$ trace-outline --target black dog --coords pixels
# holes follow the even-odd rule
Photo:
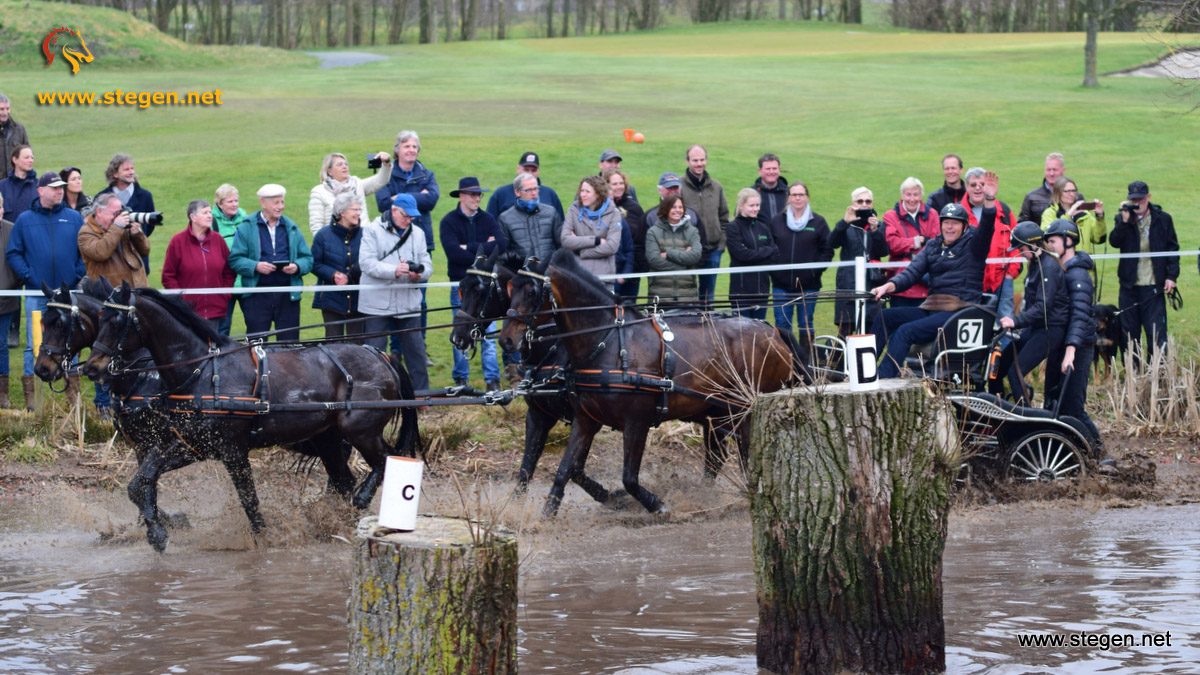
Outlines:
[[[1097,326],[1096,345],[1094,353],[1094,367],[1099,375],[1100,364],[1104,363],[1106,375],[1111,372],[1113,361],[1121,359],[1125,348],[1120,322],[1118,307],[1110,304],[1095,304],[1092,309],[1092,314]]]

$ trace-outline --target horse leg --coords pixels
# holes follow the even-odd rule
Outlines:
[[[226,453],[222,460],[234,484],[241,505],[249,521],[253,533],[257,534],[265,528],[265,522],[259,510],[259,504],[252,472],[248,456],[248,450],[244,448],[235,448]]]
[[[526,492],[528,484],[542,455],[549,432],[557,422],[556,418],[530,406],[525,419],[525,442],[524,453],[518,475],[516,493],[521,494]]]
[[[386,424],[386,419],[383,424],[367,429],[342,428],[342,433],[346,435],[371,467],[371,470],[355,491],[351,502],[354,507],[361,510],[369,506],[382,480],[387,458],[392,450],[383,435],[383,429]]]
[[[704,474],[705,479],[709,481],[715,480],[721,469],[726,459],[726,450],[724,442],[725,435],[719,432],[717,427],[713,424],[712,420],[707,420],[702,423],[704,427],[704,441],[705,451]]]
[[[640,485],[638,480],[649,428],[647,424],[639,424],[627,423],[624,432],[623,485],[628,492],[651,513],[666,513],[667,509],[657,496]]]
[[[354,477],[349,468],[348,463],[353,446],[342,438],[336,429],[331,429],[310,439],[297,444],[295,449],[303,454],[318,456],[327,474],[327,489],[349,500],[354,488]]]
[[[158,552],[164,552],[168,538],[167,520],[159,510],[157,504],[157,483],[162,474],[191,464],[194,460],[185,453],[165,451],[161,452],[156,448],[146,448],[138,468],[127,487],[127,494],[129,498],[139,510],[139,514],[147,527],[147,541]],[[173,444],[168,444],[168,449],[178,447]]]
[[[576,470],[581,470],[595,435],[603,425],[586,414],[580,414],[575,418],[568,440],[567,446],[555,476],[553,484],[543,509],[543,515],[549,517],[555,516],[564,496],[566,482],[575,475]]]

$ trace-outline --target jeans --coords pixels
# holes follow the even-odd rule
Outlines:
[[[285,287],[280,287],[279,292],[247,294],[242,297],[241,303],[246,325],[247,336],[271,330],[272,326],[278,331],[275,335],[275,341],[299,340],[299,331],[286,329],[297,329],[299,325],[300,309],[300,301],[293,301]]]
[[[792,315],[796,319],[798,332],[805,333],[811,338],[813,331],[813,319],[818,292],[814,291],[803,293],[792,293],[783,289],[773,288],[772,294],[775,323],[778,328],[791,332],[792,328]]]
[[[25,299],[25,314],[24,318],[26,331],[26,339],[23,362],[23,375],[31,377],[34,373],[34,354],[32,348],[33,342],[32,327],[34,323],[31,316],[33,311],[40,311],[44,312],[48,299],[43,295],[39,296],[27,296]]]
[[[488,338],[481,340],[481,362],[485,383],[499,382],[500,377],[500,370],[496,353],[496,340]],[[453,347],[453,362],[452,377],[456,381],[469,379],[469,359],[466,352]],[[450,305],[453,310],[457,310],[461,305],[461,299],[457,288],[451,288],[450,293]],[[495,330],[496,326],[494,322],[487,326],[487,332]]]
[[[1006,275],[1003,280],[1001,285],[997,291],[998,303],[996,317],[1013,316],[1014,306],[1014,286],[1013,279]]]
[[[229,336],[231,330],[232,316],[237,303],[236,296],[230,299],[225,316],[221,317],[217,326],[217,331],[224,336]]]
[[[705,275],[699,275],[698,284],[698,292],[699,298],[703,304],[708,305],[713,299],[715,294],[716,278],[717,274],[707,274]],[[721,267],[721,260],[723,253],[722,248],[707,252],[703,252],[699,263],[696,269],[716,269]]]
[[[424,390],[429,388],[429,380],[426,362],[426,352],[424,339],[420,327],[420,320],[418,316],[399,318],[392,316],[370,316],[366,317],[366,332],[375,335],[366,340],[366,344],[373,346],[382,351],[388,347],[388,337],[387,333],[391,332],[391,340],[393,344],[399,343],[401,348],[393,353],[402,359],[403,363],[409,374],[415,389]]]
[[[7,376],[10,374],[9,351],[7,344],[8,332],[15,312],[0,314],[0,340],[3,340],[4,356],[2,361],[0,361],[0,376]]]
[[[932,312],[914,307],[901,307],[889,309],[881,313],[873,324],[872,331],[875,335],[877,352],[883,353],[883,348],[886,343],[886,351],[878,370],[878,378],[883,379],[898,377],[900,369],[907,357],[912,345],[930,342],[937,336],[937,332],[953,313],[948,311]]]

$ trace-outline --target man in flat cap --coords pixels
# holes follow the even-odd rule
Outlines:
[[[261,209],[251,214],[238,226],[229,258],[229,266],[240,276],[243,288],[276,288],[297,287],[303,285],[302,276],[312,271],[313,261],[310,249],[297,225],[284,215],[286,188],[277,184],[266,184],[257,191]],[[299,339],[300,291],[245,293],[240,300],[248,336],[275,328],[277,341]]]
[[[1144,355],[1149,356],[1155,349],[1165,347],[1167,340],[1166,296],[1174,292],[1180,271],[1179,256],[1162,256],[1158,257],[1122,258],[1118,265],[1120,317],[1125,342],[1133,341],[1140,344],[1141,334],[1145,333],[1147,340]],[[1128,184],[1127,196],[1114,218],[1115,224],[1108,241],[1123,253],[1159,252],[1178,251],[1179,246],[1172,217],[1157,204],[1151,203],[1151,192],[1146,182],[1138,180]]]

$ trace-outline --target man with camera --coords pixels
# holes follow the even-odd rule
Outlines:
[[[358,311],[366,316],[367,344],[386,351],[389,332],[399,344],[399,353],[416,389],[428,389],[429,385],[425,342],[420,323],[422,284],[430,279],[433,271],[432,259],[426,244],[424,231],[413,222],[421,216],[417,201],[412,194],[400,193],[393,198],[392,207],[364,229],[360,246],[359,265],[362,273],[361,282],[366,287],[359,292]]]
[[[1125,340],[1139,343],[1143,330],[1148,340],[1146,355],[1151,354],[1154,349],[1164,347],[1167,339],[1166,297],[1174,293],[1180,269],[1178,256],[1121,258],[1118,265],[1120,319]],[[1148,184],[1139,180],[1128,184],[1127,198],[1114,218],[1115,224],[1109,238],[1110,243],[1124,254],[1150,253],[1180,250],[1171,215],[1152,202]]]
[[[77,236],[77,243],[89,277],[106,279],[114,286],[118,286],[124,281],[135,287],[144,287],[148,285],[147,276],[143,263],[143,257],[148,256],[149,248],[147,237],[140,223],[132,219],[115,193],[103,193],[97,197]]]

